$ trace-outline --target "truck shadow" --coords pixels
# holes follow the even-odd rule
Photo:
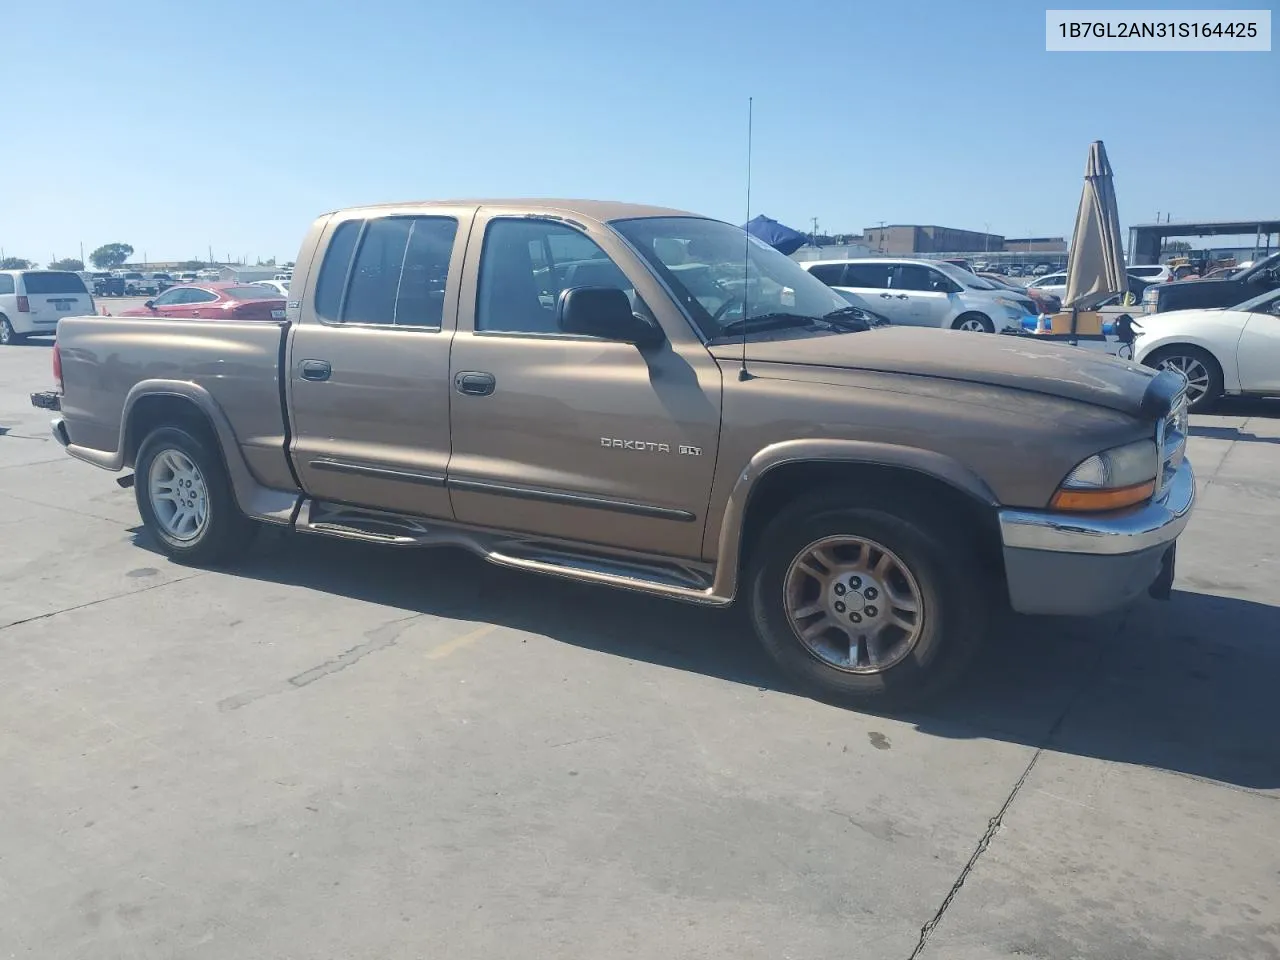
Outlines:
[[[1257,789],[1280,788],[1280,752],[1274,744],[1280,713],[1276,684],[1280,674],[1280,608],[1249,601],[1176,590],[1170,603],[1143,601],[1125,613],[1087,620],[1009,616],[993,630],[987,646],[959,688],[923,710],[893,714],[929,735],[958,739],[987,738],[1171,771]],[[755,643],[745,612],[704,609],[629,593],[501,569],[455,549],[399,550],[279,534],[269,536],[230,575],[295,585],[426,614],[494,623],[591,650],[768,689],[795,693]],[[144,532],[139,545],[151,546]]]

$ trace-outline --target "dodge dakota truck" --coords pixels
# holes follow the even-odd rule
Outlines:
[[[821,696],[865,705],[919,698],[957,677],[1000,606],[1031,614],[1092,615],[1171,588],[1176,543],[1194,500],[1183,377],[1071,348],[994,335],[878,325],[791,260],[728,224],[673,210],[595,201],[477,201],[373,206],[321,215],[304,236],[283,321],[76,317],[60,321],[54,360],[57,390],[33,395],[32,403],[58,411],[52,432],[72,456],[133,479],[141,519],[165,554],[193,565],[230,561],[261,524],[393,546],[460,546],[501,565],[706,605],[746,604],[759,639],[779,665]]]

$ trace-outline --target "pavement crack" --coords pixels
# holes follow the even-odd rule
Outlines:
[[[1012,786],[996,814],[989,821],[986,829],[935,913],[921,928],[918,941],[907,960],[918,960],[922,955],[932,935],[955,898],[1003,824],[1004,818],[1045,751],[1051,748],[1064,722],[1098,677],[1106,652],[1115,648],[1111,645],[1104,642],[1098,644],[1098,652],[1078,687],[1053,722],[1022,772]],[[1115,638],[1123,637],[1130,613],[1126,610],[1116,627]]]
[[[427,615],[421,614],[414,615],[387,623],[366,633],[366,641],[351,648],[334,658],[288,679],[288,683],[295,687],[302,687],[331,674],[347,668],[370,654],[395,644],[399,637],[410,624]]]
[[[0,631],[30,623],[52,618],[62,614],[76,611],[96,606],[108,602],[133,596],[188,581],[208,574],[206,570],[189,575],[142,587],[138,589],[120,593],[18,620],[0,626]]]

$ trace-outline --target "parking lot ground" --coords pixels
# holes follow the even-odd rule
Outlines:
[[[49,385],[47,345],[0,349],[0,957],[421,957],[1026,958],[1280,958],[1280,582],[1280,402],[1238,403],[1192,421],[1202,499],[1181,543],[1174,598],[1090,621],[1014,618],[1001,625],[964,687],[926,711],[889,717],[837,709],[789,691],[755,647],[743,617],[506,571],[453,551],[405,552],[267,533],[247,561],[217,572],[174,566],[150,548],[128,492],[105,473],[65,457],[26,395]]]

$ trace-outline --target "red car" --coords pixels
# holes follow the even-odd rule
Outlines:
[[[122,312],[119,316],[144,317],[223,319],[272,321],[284,319],[286,301],[267,288],[243,283],[223,283],[191,284],[171,287],[141,307]]]

